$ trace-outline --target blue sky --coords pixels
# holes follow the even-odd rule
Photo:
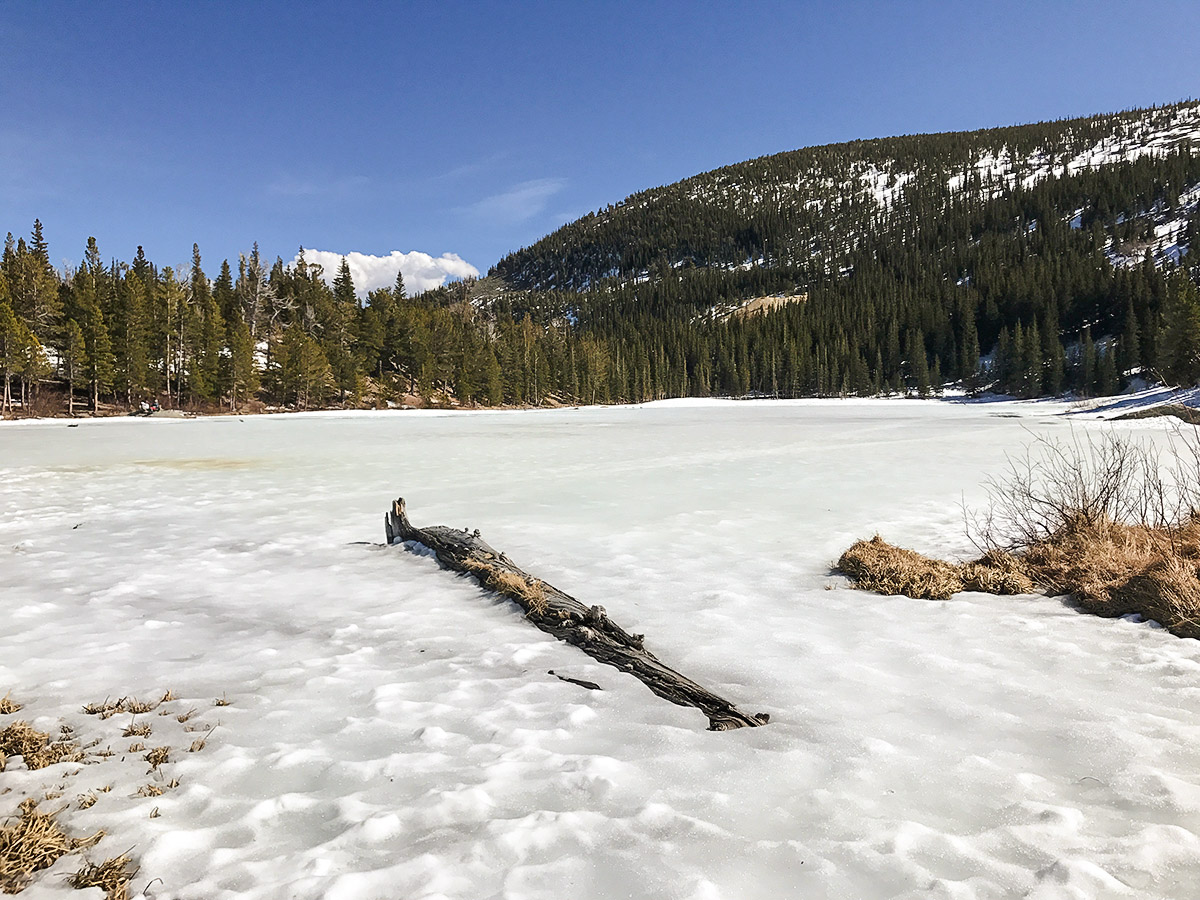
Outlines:
[[[42,218],[55,260],[80,258],[88,234],[97,236],[103,254],[130,260],[138,243],[160,265],[184,263],[198,241],[210,272],[257,241],[266,255],[291,259],[299,245],[335,252],[457,254],[480,269],[574,218],[640,190],[743,159],[814,144],[911,132],[970,129],[1169,102],[1200,94],[1200,2],[819,2],[457,3],[0,3],[0,229],[27,235],[34,217]]]

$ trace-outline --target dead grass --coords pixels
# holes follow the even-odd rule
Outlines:
[[[1178,636],[1200,638],[1200,521],[1194,517],[1176,529],[1104,522],[1067,529],[1028,548],[1022,559],[1026,567],[1050,593],[1071,595],[1088,612],[1110,617],[1136,613],[1157,621]]]
[[[9,715],[14,714],[22,709],[23,705],[11,699],[11,692],[7,692],[0,700],[0,715]]]
[[[139,723],[131,722],[122,733],[122,737],[145,737],[150,735],[152,731],[151,725],[144,723]]]
[[[127,712],[135,715],[151,712],[167,699],[165,694],[163,700],[152,702],[140,701],[132,697],[123,697],[116,700],[106,698],[103,702],[86,704],[83,708],[85,714],[98,716],[102,720],[107,719],[116,714]]]
[[[152,749],[144,755],[145,760],[150,764],[153,770],[168,762],[171,750],[170,746],[161,746]]]
[[[868,541],[859,540],[844,553],[838,561],[838,568],[853,579],[858,587],[888,595],[902,595],[918,598],[945,600],[963,589],[963,581],[958,567],[887,543],[877,535]]]
[[[129,856],[123,855],[108,859],[98,864],[85,860],[84,867],[69,878],[69,882],[72,887],[78,889],[97,887],[105,891],[107,900],[127,900],[129,883],[138,871]]]
[[[979,559],[960,566],[960,574],[963,580],[964,590],[1003,595],[1030,593],[1036,589],[1034,583],[1027,573],[1024,561],[1015,555],[999,550],[990,550]]]
[[[65,731],[60,739],[52,741],[47,733],[38,731],[24,721],[17,721],[0,731],[0,771],[4,770],[7,756],[22,756],[28,769],[32,770],[39,769],[61,762],[81,762],[85,758],[77,743],[69,739],[70,734],[69,730]]]
[[[189,749],[189,752],[195,753],[203,750],[206,746],[208,738],[210,737],[216,726],[213,726],[201,737],[194,740]]]
[[[95,844],[105,835],[102,830],[88,838],[73,838],[64,831],[57,819],[58,812],[44,813],[39,810],[37,802],[31,798],[20,802],[16,821],[0,829],[0,891],[12,894],[22,891],[28,884],[35,872],[49,867],[64,855]]]
[[[1061,492],[1051,482],[1028,475],[1031,465],[1017,471],[999,505],[1001,522],[1016,523],[1005,542],[1014,553],[993,546],[980,559],[957,566],[889,545],[879,537],[855,543],[837,565],[863,589],[943,600],[960,589],[1002,594],[1031,592],[1037,587],[1052,595],[1069,595],[1087,612],[1109,617],[1138,614],[1158,622],[1176,636],[1200,638],[1200,512],[1194,511],[1200,496],[1200,468],[1192,482],[1186,472],[1170,476],[1178,495],[1169,496],[1153,471],[1153,460],[1109,441],[1100,457],[1141,473],[1114,481],[1110,471],[1089,470],[1060,447],[1054,448],[1054,473],[1072,472]],[[1021,519],[1024,501],[1030,500],[1037,513]]]
[[[545,615],[548,609],[548,605],[543,583],[533,578],[527,579],[504,568],[468,559],[464,564],[488,587],[515,600],[531,615]]]

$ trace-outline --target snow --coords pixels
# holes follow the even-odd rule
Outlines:
[[[1060,402],[861,401],[697,402],[523,412],[326,414],[201,419],[10,423],[0,425],[0,690],[27,704],[18,715],[47,730],[65,723],[117,753],[106,761],[28,771],[14,758],[0,777],[0,813],[12,813],[22,796],[63,786],[64,821],[74,833],[109,830],[93,858],[131,850],[142,866],[132,888],[154,898],[930,898],[1191,898],[1200,877],[1200,645],[1132,621],[1095,619],[1053,598],[962,594],[945,604],[851,591],[828,567],[852,540],[876,533],[928,553],[967,556],[958,503],[982,500],[980,481],[1036,436],[1115,427],[1158,438],[1169,432],[1162,419],[1111,425]],[[375,546],[389,499],[404,494],[415,523],[475,527],[520,565],[587,602],[597,602],[669,664],[749,711],[772,713],[768,727],[710,734],[701,713],[659,700],[636,681],[529,627],[515,609],[403,547]],[[156,798],[134,796],[156,778],[119,732],[130,719],[84,716],[83,704],[128,695],[154,699],[170,687],[179,698],[140,718],[155,727],[146,744],[174,748],[160,778],[181,783]],[[75,897],[61,878],[78,864],[67,857],[37,878],[36,897]],[[592,692],[547,675],[549,669],[603,686]],[[86,811],[74,797],[112,783]],[[189,742],[212,729],[204,749],[188,753]]]
[[[990,149],[982,152],[971,167],[985,183],[998,182],[1009,189],[1018,183],[1027,188],[1047,178],[1076,174],[1116,163],[1134,161],[1144,156],[1164,157],[1180,147],[1200,144],[1200,106],[1188,106],[1163,114],[1151,115],[1127,128],[1120,129],[1068,158],[1044,149],[1019,158],[1007,145],[998,152]],[[966,175],[961,173],[948,177],[950,191],[960,191],[966,183]]]
[[[915,178],[915,174],[911,172],[892,172],[880,170],[872,164],[868,164],[858,172],[859,178],[863,181],[865,190],[880,207],[885,209],[893,205],[895,201],[900,195],[907,183]]]

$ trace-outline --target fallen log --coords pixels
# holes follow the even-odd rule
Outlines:
[[[444,526],[414,527],[408,519],[404,499],[399,498],[384,519],[388,544],[413,541],[432,549],[442,566],[474,577],[482,586],[507,596],[524,611],[529,622],[558,639],[577,646],[594,659],[634,675],[655,694],[678,705],[699,708],[709,719],[709,730],[727,730],[764,725],[770,720],[767,713],[747,714],[659,661],[644,645],[644,635],[628,633],[609,618],[601,605],[588,606],[549,584],[526,573],[482,540],[479,531],[469,532]]]

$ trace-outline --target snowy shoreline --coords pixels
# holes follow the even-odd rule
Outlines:
[[[682,401],[623,407],[388,416],[362,411],[194,420],[186,427],[89,428],[52,436],[44,421],[0,429],[0,587],[10,606],[0,637],[0,691],[27,705],[16,717],[55,733],[62,723],[117,754],[96,764],[27,771],[10,759],[0,814],[13,813],[21,796],[62,789],[71,833],[108,829],[96,857],[132,848],[142,869],[132,888],[162,898],[607,898],[631,895],[675,898],[1190,897],[1200,874],[1199,645],[1132,622],[1083,615],[1053,597],[963,594],[943,604],[851,591],[828,567],[854,539],[875,533],[942,558],[967,555],[959,504],[981,501],[980,481],[1036,435],[1114,428],[1061,402],[899,403],[894,400]],[[646,635],[650,650],[735,703],[772,713],[770,726],[708,733],[701,713],[665,704],[634,680],[532,630],[510,606],[402,548],[382,548],[382,512],[396,495],[406,496],[415,522],[477,527],[512,559]],[[83,704],[129,695],[152,700],[170,688],[211,735],[198,753],[177,717],[150,713],[148,746],[171,745],[161,797],[136,795],[154,777],[120,732],[131,718],[84,716]],[[30,896],[76,896],[59,877],[77,867],[74,858],[40,874]],[[1162,423],[1132,422],[1118,426],[1164,440]],[[550,669],[603,687],[587,691],[546,674]],[[75,798],[112,783],[87,810]]]
[[[903,395],[878,395],[866,397],[805,397],[788,399],[767,397],[689,397],[625,404],[592,404],[528,407],[353,409],[271,410],[255,413],[250,412],[156,416],[121,414],[106,416],[91,415],[8,418],[0,418],[0,426],[42,424],[141,421],[215,421],[251,418],[343,418],[408,416],[433,417],[505,414],[510,415],[548,413],[564,411],[740,406],[748,405],[823,406],[830,404],[863,405],[906,403],[922,403],[978,406],[998,404],[1012,405],[1021,410],[1053,411],[1057,413],[1077,415],[1128,412],[1173,404],[1200,408],[1200,388],[1153,387],[1106,397],[1078,398],[1066,396],[1022,400],[1005,395],[970,396],[960,392],[922,398]]]

